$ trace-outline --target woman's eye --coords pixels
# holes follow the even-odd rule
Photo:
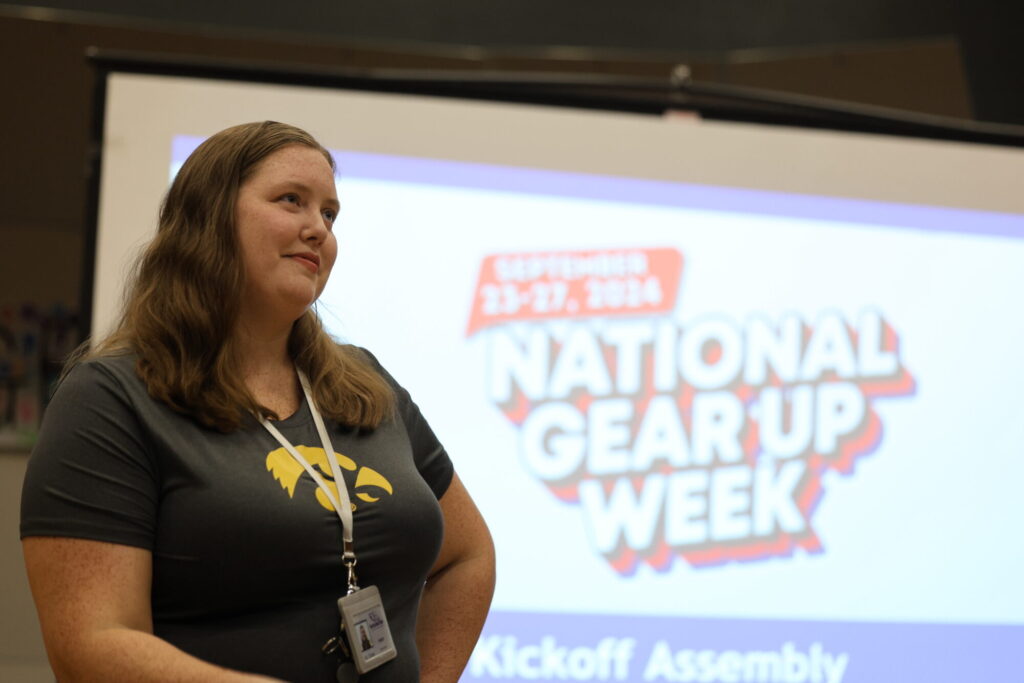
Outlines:
[[[337,216],[337,212],[332,209],[326,209],[322,212],[324,217],[328,222],[333,224]]]
[[[289,203],[298,204],[300,200],[297,194],[292,193],[282,195],[281,200]]]

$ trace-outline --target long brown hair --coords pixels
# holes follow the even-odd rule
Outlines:
[[[153,398],[222,432],[239,428],[247,413],[279,417],[257,402],[242,382],[231,336],[240,308],[245,275],[238,246],[235,211],[239,189],[267,156],[287,145],[301,144],[320,151],[335,170],[336,166],[330,153],[305,131],[286,124],[269,121],[239,125],[220,132],[201,143],[180,169],[160,208],[158,233],[142,254],[128,287],[122,314],[114,332],[96,346],[88,358],[131,351],[137,356],[136,370]],[[326,417],[357,427],[373,428],[393,412],[393,390],[361,351],[349,346],[339,346],[326,334],[314,310],[307,310],[293,325],[287,349],[298,367],[308,374],[317,406]]]

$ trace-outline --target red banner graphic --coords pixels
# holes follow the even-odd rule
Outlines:
[[[486,256],[482,263],[466,335],[470,336],[486,327],[510,321],[665,313],[674,309],[683,265],[683,255],[675,248],[622,249],[530,253]]]

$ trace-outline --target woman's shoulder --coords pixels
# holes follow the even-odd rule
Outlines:
[[[88,382],[103,378],[126,380],[138,379],[136,371],[136,357],[134,353],[126,351],[99,355],[88,355],[71,362],[71,366],[65,369],[61,382],[62,385],[68,382]]]
[[[353,358],[367,362],[371,362],[379,366],[379,364],[375,356],[366,348],[355,344],[340,342],[336,342],[335,346],[339,353],[348,358]]]
[[[368,364],[376,368],[381,368],[381,364],[375,355],[366,348],[358,345],[346,343],[338,343],[337,347],[339,351],[344,357]]]
[[[89,356],[76,360],[66,369],[54,387],[52,393],[53,398],[72,396],[79,401],[99,401],[114,395],[129,396],[146,394],[146,388],[136,372],[136,356],[130,352]]]
[[[351,344],[339,343],[338,346],[339,351],[346,359],[359,364],[377,373],[391,386],[392,390],[402,391],[402,387],[397,381],[387,370],[376,356],[368,349],[364,347]]]

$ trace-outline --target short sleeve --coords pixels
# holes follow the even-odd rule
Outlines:
[[[430,487],[436,498],[440,499],[447,490],[454,475],[454,467],[447,453],[408,392],[382,367],[377,359],[367,349],[362,349],[375,369],[385,378],[395,391],[397,414],[403,423],[411,444],[416,465],[421,475]]]
[[[23,486],[20,531],[22,538],[33,536],[59,536],[111,542],[153,550],[160,486],[158,470],[122,376],[103,361],[90,361],[76,366],[59,386],[45,413],[38,441],[30,457]]]

